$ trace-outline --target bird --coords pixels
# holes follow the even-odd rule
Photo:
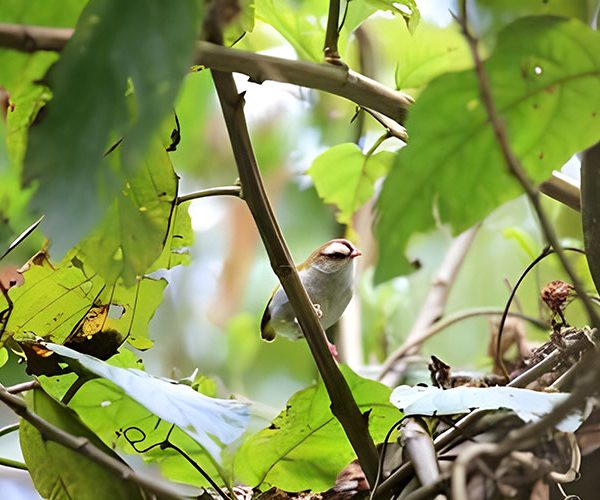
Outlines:
[[[312,302],[323,329],[326,330],[338,321],[351,299],[353,292],[354,259],[362,254],[351,242],[345,239],[333,239],[322,245],[311,253],[309,257],[301,264],[297,266],[300,279],[306,290]],[[285,292],[279,284],[273,292],[263,314],[260,327],[262,338],[267,341],[273,341],[277,335],[294,340],[303,336],[301,329]],[[328,342],[329,350],[336,359],[337,353],[334,345]]]

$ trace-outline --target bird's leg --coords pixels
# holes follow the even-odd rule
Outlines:
[[[316,314],[319,319],[323,316],[323,312],[322,312],[320,304],[316,304],[316,302],[313,306]]]
[[[334,359],[339,362],[339,357],[336,346],[332,343],[326,338],[327,344],[329,351]]]

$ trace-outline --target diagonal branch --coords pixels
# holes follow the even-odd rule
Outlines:
[[[243,110],[244,100],[237,90],[232,74],[218,71],[211,71],[223,113],[237,165],[244,196],[260,233],[273,269],[289,299],[323,380],[331,401],[331,411],[340,422],[349,440],[370,483],[373,484],[377,471],[377,452],[368,430],[368,420],[361,413],[344,378],[331,355],[327,346],[325,335],[307,293],[301,282],[275,217],[263,184],[251,143]]]
[[[220,46],[206,41],[197,42],[194,58],[194,64],[225,72],[236,72],[246,74],[252,82],[261,83],[266,80],[282,82],[323,91],[343,97],[359,105],[376,111],[400,123],[405,120],[408,108],[414,100],[408,95],[390,88],[361,74],[341,66],[283,59]],[[60,51],[69,40],[73,30],[0,23],[0,46],[26,52],[33,52],[41,50]]]
[[[12,394],[0,383],[0,400],[4,403],[15,413],[35,427],[42,435],[46,439],[53,441],[75,451],[101,465],[113,471],[119,476],[136,484],[146,491],[163,498],[181,498],[181,489],[159,479],[142,474],[131,469],[128,465],[105,453],[91,443],[88,439],[72,435],[47,421],[29,409],[22,398]]]

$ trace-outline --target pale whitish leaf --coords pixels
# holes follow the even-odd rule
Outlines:
[[[390,401],[406,415],[450,415],[468,413],[474,409],[491,410],[508,409],[514,411],[524,422],[531,422],[536,421],[548,414],[558,405],[565,401],[571,395],[567,393],[548,393],[519,388],[499,386],[483,388],[471,387],[459,387],[444,390],[436,387],[408,386],[404,385],[395,388],[390,397]],[[559,430],[565,432],[574,432],[588,416],[579,411],[568,416],[555,427]]]
[[[202,446],[216,461],[220,463],[220,445],[213,437],[217,438],[222,444],[229,444],[239,437],[245,430],[249,417],[248,405],[237,401],[212,398],[194,391],[191,387],[165,379],[155,377],[141,370],[120,368],[112,366],[93,357],[79,353],[64,346],[48,343],[42,343],[45,347],[52,350],[64,358],[74,361],[86,370],[112,382],[123,390],[126,394],[162,419],[177,426]]]

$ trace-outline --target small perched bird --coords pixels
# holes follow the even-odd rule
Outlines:
[[[297,267],[300,278],[314,306],[323,328],[327,329],[337,322],[349,303],[353,292],[353,259],[362,253],[349,241],[345,239],[334,239],[319,247],[301,264]],[[261,322],[261,335],[264,340],[273,341],[277,334],[294,340],[302,336],[302,332],[285,292],[279,285],[274,291],[266,307]],[[335,346],[330,344],[330,351],[336,357]]]

